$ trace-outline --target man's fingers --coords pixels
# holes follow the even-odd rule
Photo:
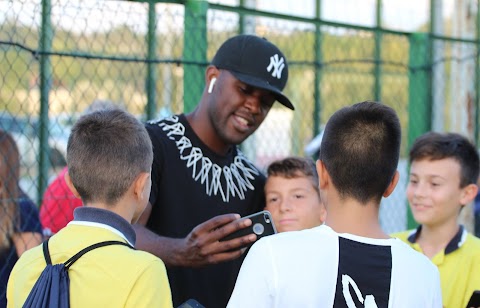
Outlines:
[[[197,226],[194,230],[195,231],[199,233],[204,231],[209,232],[234,221],[239,219],[241,215],[237,214],[226,214],[222,215],[216,216]]]
[[[198,267],[210,264],[214,264],[235,259],[242,255],[245,251],[245,247],[256,240],[256,235],[252,234],[226,241],[220,241],[210,242],[211,238],[207,240],[208,234],[204,234],[203,238],[196,241],[190,242],[187,256],[185,257],[189,260],[188,265],[194,267]],[[202,242],[208,242],[208,244],[199,244]]]
[[[236,238],[226,241],[218,241],[206,247],[205,248],[204,252],[209,255],[216,255],[225,252],[239,251],[248,245],[256,241],[257,237],[254,233],[240,237]]]
[[[214,236],[217,240],[221,240],[227,236],[234,232],[245,228],[251,226],[252,223],[250,219],[239,219],[233,221],[218,228],[213,231]]]
[[[238,219],[241,217],[237,214],[226,214],[224,215],[217,216],[197,226],[192,232],[192,236],[195,238],[203,238],[202,242],[206,243],[209,242],[215,242],[220,240],[226,236],[236,231],[247,227],[251,225],[252,223],[250,219]]]
[[[254,233],[249,233],[250,231],[246,230],[247,235],[238,235],[238,237],[222,241],[222,239],[238,230],[251,226],[252,222],[250,219],[238,219],[241,217],[237,214],[225,214],[213,218],[195,227],[185,240],[185,253],[190,259],[191,266],[202,266],[208,264],[213,264],[234,259],[239,257],[245,251],[245,247],[256,241],[257,237]]]

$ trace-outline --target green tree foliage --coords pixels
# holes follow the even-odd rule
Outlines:
[[[374,59],[375,37],[373,32],[322,27],[321,41],[322,49],[320,62],[316,63],[320,68],[321,79],[319,100],[321,113],[314,115],[315,52],[314,48],[315,32],[302,30],[285,33],[269,33],[268,37],[277,44],[287,55],[291,64],[289,82],[285,90],[298,108],[294,116],[294,148],[298,155],[306,143],[312,138],[313,117],[319,117],[324,124],[332,113],[340,107],[364,100],[373,99],[374,75],[375,62],[381,63],[381,100],[398,111],[405,127],[407,122],[408,74],[408,39],[400,35],[382,35],[381,59]],[[145,88],[146,66],[147,43],[144,34],[133,31],[129,26],[122,25],[105,32],[74,32],[61,29],[53,29],[52,56],[52,90],[54,98],[63,89],[68,97],[55,112],[78,113],[93,100],[97,98],[109,99],[123,103],[132,112],[142,115],[146,102]],[[37,50],[39,30],[11,22],[6,22],[0,26],[0,39],[13,43],[1,45],[0,62],[2,89],[0,93],[0,108],[15,113],[32,113],[32,108],[21,107],[31,101],[33,91],[38,88],[38,60],[29,50]],[[183,33],[169,32],[158,32],[157,37],[157,109],[167,106],[173,112],[181,112],[183,105],[183,72],[181,62],[183,43]],[[206,57],[211,58],[221,42],[235,33],[212,31],[208,33],[209,44]],[[14,45],[13,42],[22,45],[25,49]],[[206,66],[205,62],[197,65]]]

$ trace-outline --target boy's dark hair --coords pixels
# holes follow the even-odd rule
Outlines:
[[[119,109],[104,109],[87,114],[81,117],[72,128],[67,147],[67,161],[69,173],[73,183],[84,203],[93,202],[103,202],[109,205],[115,204],[126,192],[137,176],[143,172],[150,172],[153,159],[152,145],[148,134],[143,124],[130,114]]]
[[[296,157],[288,157],[281,160],[275,161],[268,166],[267,171],[267,176],[279,176],[284,177],[289,179],[301,177],[309,177],[314,187],[318,192],[319,180],[314,161],[310,158]]]
[[[342,198],[351,197],[363,203],[373,200],[380,202],[382,196],[393,178],[398,164],[401,139],[401,129],[398,117],[393,109],[380,103],[367,101],[342,108],[333,114],[326,125],[321,145],[319,157],[325,165],[334,185]]]
[[[460,187],[462,188],[470,184],[476,184],[479,174],[480,163],[479,155],[474,145],[465,137],[457,133],[447,133],[429,132],[417,138],[411,148],[409,155],[410,163],[422,160],[431,160],[431,161],[451,158],[457,161],[461,165],[460,182]]]

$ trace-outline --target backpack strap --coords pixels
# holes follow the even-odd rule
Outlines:
[[[49,252],[48,246],[48,242],[50,238],[47,239],[47,240],[42,243],[44,257],[47,264],[47,265],[51,265],[51,258]]]
[[[119,241],[105,241],[103,242],[96,243],[85,248],[80,251],[73,256],[64,263],[66,271],[67,270],[68,270],[70,266],[86,253],[97,248],[98,248],[111,245],[121,245],[126,246],[132,249],[136,249],[127,243]]]
[[[69,267],[82,256],[86,253],[97,248],[98,248],[111,245],[121,245],[126,246],[132,249],[136,249],[127,243],[119,241],[105,241],[103,242],[96,243],[85,248],[80,251],[73,256],[64,263],[66,269],[68,270]],[[49,253],[48,244],[49,238],[42,243],[44,257],[47,264],[47,265],[51,265],[52,264],[50,255]]]

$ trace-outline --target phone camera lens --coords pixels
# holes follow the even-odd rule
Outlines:
[[[253,232],[258,235],[259,235],[263,234],[264,230],[264,226],[260,223],[255,223],[257,224],[254,224],[253,228]]]

